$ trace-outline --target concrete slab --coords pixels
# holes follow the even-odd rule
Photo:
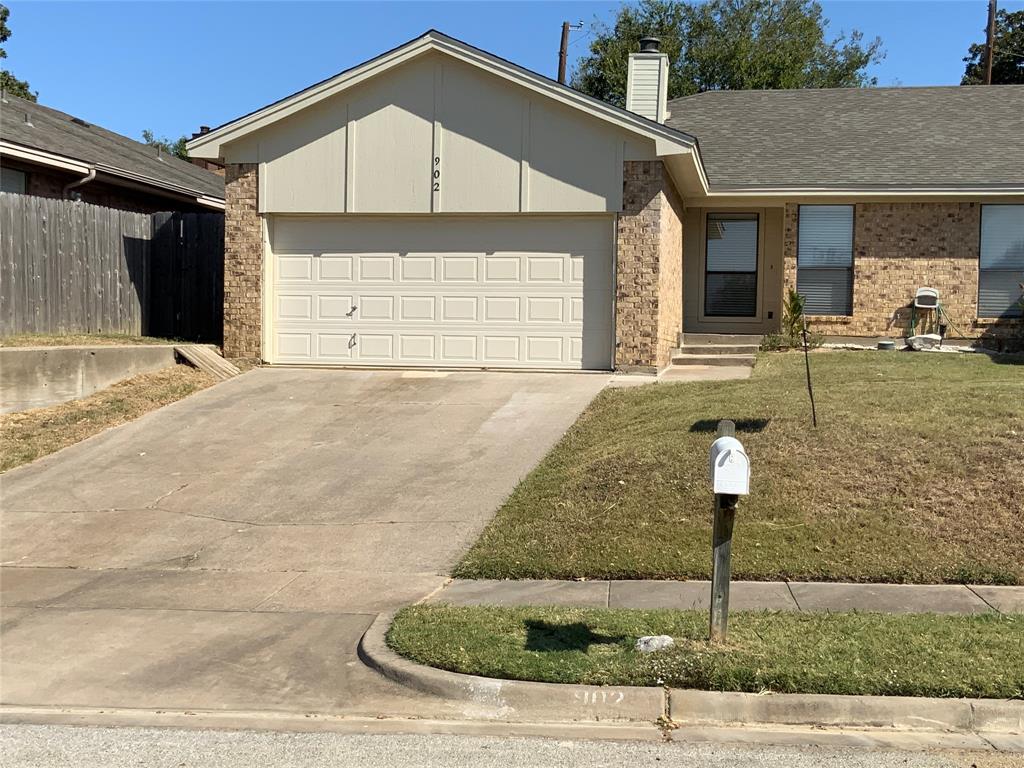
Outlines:
[[[346,712],[359,715],[447,716],[446,705],[383,681],[356,659],[356,642],[375,614],[427,596],[445,581],[448,568],[477,535],[519,479],[529,472],[605,383],[609,376],[580,375],[256,369],[3,476],[2,561],[14,567],[1,570],[3,703],[23,705]]]
[[[46,604],[78,589],[98,578],[95,572],[62,568],[32,568],[4,567],[0,569],[0,607],[32,607]]]
[[[807,611],[874,611],[892,613],[916,613],[929,612],[959,614],[973,614],[987,612],[991,610],[984,601],[965,587],[957,585],[848,584],[844,583],[812,583],[790,582],[790,587],[801,609]]]
[[[980,597],[993,608],[1000,613],[1024,613],[1024,587],[994,586],[982,586],[970,585],[969,589]]]
[[[689,609],[710,610],[710,581],[617,581],[611,583],[610,606],[614,608],[660,609],[665,608],[682,610]],[[749,610],[797,610],[797,606],[784,582],[733,582],[730,591],[730,610],[736,611]]]
[[[85,511],[74,513],[21,512],[5,510],[0,525],[3,542],[3,565],[27,565],[52,568],[160,568],[187,563],[208,544],[242,531],[238,524],[168,513],[159,510],[139,509],[114,511]]]
[[[191,568],[256,571],[269,570],[328,572],[355,572],[377,570],[383,573],[424,572],[429,571],[442,572],[455,562],[476,533],[475,527],[465,523],[396,522],[325,526],[309,525],[253,526],[209,543],[182,567]]]
[[[450,603],[458,605],[549,605],[607,607],[609,587],[608,582],[577,582],[546,580],[505,581],[497,580],[454,580],[451,584],[432,596],[431,601]]]
[[[176,571],[127,569],[98,571],[70,571],[76,574],[88,574],[89,580],[61,594],[34,604],[43,607],[190,610],[217,610],[234,611],[254,609],[297,577],[294,573],[271,572]]]
[[[379,571],[347,572],[336,573],[299,574],[285,586],[259,604],[258,609],[264,611],[294,611],[336,613],[374,613],[393,610],[416,601],[440,588],[449,579],[435,573],[384,573]]]
[[[36,611],[5,632],[2,665],[5,703],[21,704],[43,702],[55,705],[84,705],[200,709],[293,709],[328,712],[340,711],[345,694],[351,650],[370,623],[371,616],[234,612],[83,609],[45,609]]]

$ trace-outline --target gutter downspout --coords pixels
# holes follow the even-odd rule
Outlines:
[[[71,190],[84,185],[95,179],[96,175],[96,169],[94,166],[89,168],[89,172],[82,178],[68,184],[64,187],[62,192],[63,198],[68,199]]]

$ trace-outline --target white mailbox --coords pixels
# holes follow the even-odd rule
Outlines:
[[[710,477],[714,494],[749,495],[750,466],[749,459],[742,445],[735,437],[724,436],[715,440],[710,449]]]

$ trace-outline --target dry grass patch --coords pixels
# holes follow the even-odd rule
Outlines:
[[[899,582],[1024,583],[1024,359],[968,355],[832,352],[813,356],[819,429],[811,428],[800,354],[761,355],[751,380],[730,382],[668,384],[604,391],[539,466],[518,487],[456,570],[459,577],[481,578],[708,578],[710,569],[711,502],[707,479],[707,453],[718,418],[735,419],[753,464],[752,494],[740,504],[733,546],[733,573],[735,578]]]
[[[112,427],[132,420],[146,413],[212,385],[216,380],[207,374],[186,365],[177,365],[169,368],[132,377],[84,398],[52,406],[21,412],[0,415],[0,472],[28,463]]]
[[[0,347],[39,347],[62,346],[125,345],[180,344],[181,341],[163,338],[109,333],[94,333],[90,334],[22,334],[0,337]]]

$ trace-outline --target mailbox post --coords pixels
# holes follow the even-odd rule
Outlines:
[[[713,642],[726,642],[727,635],[731,558],[731,542],[738,497],[749,493],[749,459],[742,445],[735,437],[735,424],[727,419],[718,424],[717,438],[711,446],[709,461],[710,478],[714,493],[713,558],[710,610],[710,637]]]

